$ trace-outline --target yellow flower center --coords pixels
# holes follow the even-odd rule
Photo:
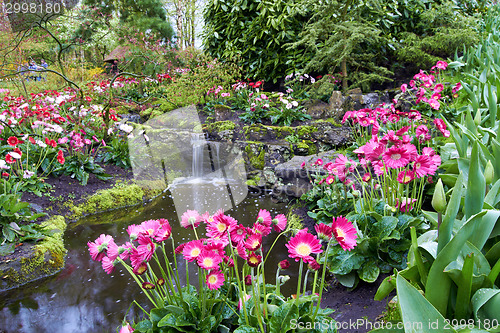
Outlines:
[[[308,244],[302,243],[299,245],[298,245],[296,249],[297,253],[301,255],[302,256],[306,256],[310,255],[310,254],[312,250],[311,248]]]
[[[193,250],[192,248],[191,255],[191,256],[196,257],[200,254],[201,250],[198,248],[194,248]]]
[[[249,262],[253,264],[258,264],[259,262],[257,257],[253,256],[249,258]]]
[[[204,258],[203,263],[205,267],[211,267],[213,266],[213,262],[212,258]]]
[[[208,280],[209,280],[210,285],[211,284],[215,284],[216,283],[218,279],[217,276],[213,275],[211,275]]]
[[[346,235],[344,231],[340,228],[337,227],[336,229],[335,227],[336,233],[339,239],[340,238],[345,239]]]
[[[410,182],[411,181],[411,177],[407,176],[405,176],[403,180],[404,183]]]
[[[415,166],[416,169],[419,169],[421,167],[421,163],[416,163]]]
[[[218,231],[220,232],[224,232],[226,229],[226,225],[223,223],[218,223],[217,226]]]

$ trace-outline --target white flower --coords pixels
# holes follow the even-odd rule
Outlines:
[[[284,104],[289,104],[289,103],[287,99],[281,99],[281,102]]]
[[[289,109],[291,109],[293,107],[291,103],[287,103],[289,104],[286,104],[286,108]]]
[[[315,83],[316,80],[312,77],[311,78],[311,83]]]
[[[13,151],[9,153],[11,156],[12,157],[15,159],[20,159],[21,157],[21,155],[19,153],[15,152],[13,152]]]
[[[111,135],[113,133],[114,129],[113,128],[109,128],[107,132],[108,135]]]
[[[25,170],[23,176],[24,180],[25,179],[31,178],[34,174],[34,172],[27,170]]]
[[[133,126],[131,126],[127,124],[120,124],[119,127],[119,129],[127,133],[133,132],[131,131],[134,129]]]
[[[40,140],[36,140],[36,144],[40,146],[42,148],[44,148],[48,146],[43,142]]]
[[[299,106],[298,105],[298,102],[296,101],[292,101],[291,104],[295,107]]]
[[[6,163],[5,160],[0,159],[0,169],[9,169],[9,167]]]

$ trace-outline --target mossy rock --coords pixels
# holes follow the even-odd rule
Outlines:
[[[248,163],[255,169],[259,170],[263,170],[263,169],[265,165],[265,155],[266,153],[264,144],[263,144],[259,142],[247,142],[247,144],[244,149],[246,154]]]
[[[64,246],[63,235],[67,225],[64,216],[55,216],[42,223],[42,226],[49,231],[52,231],[52,234],[36,244],[30,243],[25,243],[17,248],[14,255],[2,257],[0,261],[0,291],[16,288],[27,283],[56,274],[64,267],[64,259],[67,251]]]
[[[67,205],[71,212],[72,211],[71,219],[77,219],[87,215],[95,214],[119,208],[133,206],[142,203],[147,198],[158,194],[162,191],[156,190],[152,190],[148,191],[135,184],[118,183],[112,188],[98,191],[94,194],[86,198],[84,203],[75,205],[70,201]]]

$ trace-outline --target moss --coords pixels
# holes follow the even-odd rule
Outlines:
[[[247,140],[249,140],[251,137],[263,135],[265,136],[267,134],[267,130],[262,127],[259,125],[253,124],[255,125],[244,126],[243,128],[243,132],[246,139]]]
[[[248,143],[245,149],[248,159],[253,168],[260,170],[264,169],[265,161],[265,152],[264,145],[260,143],[256,142],[255,143],[247,142]]]
[[[64,267],[64,258],[67,251],[64,246],[63,235],[66,228],[66,223],[63,216],[54,216],[43,223],[42,226],[49,231],[53,231],[51,235],[34,245],[24,245],[29,247],[29,255],[15,259],[11,261],[5,261],[6,265],[0,265],[0,271],[2,278],[0,285],[0,289],[10,289],[41,278],[54,274]]]
[[[323,119],[315,120],[314,123],[324,123],[326,122],[331,124],[335,126],[336,127],[342,127],[342,124],[336,122],[334,118],[329,118],[327,119]]]
[[[256,181],[252,179],[248,179],[246,182],[246,185],[251,186],[257,186],[257,185]]]
[[[300,230],[304,228],[302,221],[302,219],[297,215],[293,213],[293,209],[292,209],[288,212],[287,217],[287,229],[291,229]]]
[[[271,130],[274,134],[276,138],[284,138],[295,133],[295,131],[293,127],[285,126],[266,126],[266,128]]]
[[[234,130],[236,125],[235,124],[234,122],[230,121],[219,121],[217,122],[211,123],[207,125],[206,124],[206,129],[210,132],[220,132],[230,130]]]
[[[113,188],[99,191],[87,198],[86,198],[84,203],[76,206],[70,202],[67,205],[73,213],[71,218],[78,218],[86,215],[109,210],[119,207],[123,207],[135,205],[142,202],[145,195],[144,190],[136,184],[117,183]]]
[[[298,126],[300,127],[296,127],[296,135],[300,138],[310,138],[310,133],[317,132],[318,130],[318,128],[314,126]]]

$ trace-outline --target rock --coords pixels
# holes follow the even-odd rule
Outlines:
[[[336,121],[340,121],[347,110],[346,110],[341,106],[344,104],[345,98],[340,91],[333,91],[331,96],[329,100],[329,105],[330,109],[329,116],[333,118]]]
[[[223,105],[216,105],[214,108],[214,113],[216,121],[224,121],[230,118],[232,114],[232,111],[230,107]]]
[[[313,139],[329,146],[329,149],[343,145],[347,144],[349,139],[350,131],[349,127],[339,127],[327,122],[316,124],[318,131],[311,134]]]
[[[141,120],[141,116],[137,114],[119,114],[118,116],[122,119],[127,121],[130,122],[134,123],[138,123],[139,124],[144,122]]]
[[[311,116],[312,119],[321,119],[328,118],[331,110],[330,105],[320,100],[316,100],[309,103],[311,105],[306,105],[307,110],[306,113]]]

